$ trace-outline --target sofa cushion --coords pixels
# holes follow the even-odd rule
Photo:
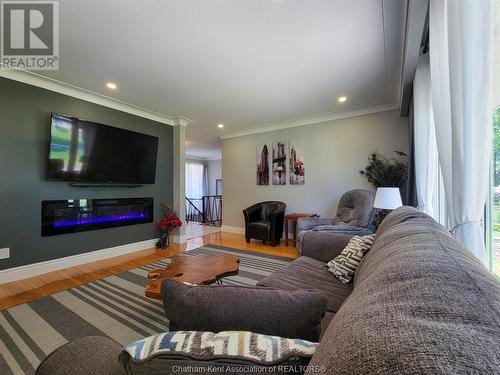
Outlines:
[[[210,331],[215,332],[234,330],[248,331],[283,337],[303,339],[313,341],[319,340],[321,329],[321,321],[326,312],[327,296],[319,290],[301,290],[293,291],[269,288],[222,285],[210,285],[190,286],[166,279],[162,284],[161,290],[164,309],[170,324],[170,330]]]
[[[252,222],[247,225],[249,231],[253,236],[262,237],[266,237],[270,231],[271,226],[271,222],[269,221],[254,221],[256,222]]]
[[[270,228],[271,224],[271,222],[269,221],[256,221],[249,223],[248,226],[254,228],[261,228],[267,230]]]
[[[248,228],[249,228],[253,229],[251,230],[257,232],[268,233],[271,229],[271,222],[269,221],[253,221],[250,223],[248,223]]]
[[[386,219],[390,221],[381,225],[373,247],[364,259],[356,275],[353,292],[336,314],[329,326],[314,357],[309,366],[325,366],[327,374],[500,374],[500,283],[479,261],[456,241],[438,224],[429,217],[409,208],[394,210]]]
[[[352,235],[348,235],[328,232],[322,232],[309,230],[307,231],[303,231],[298,234],[296,245],[298,251],[301,255],[316,259],[326,263],[341,253],[352,237]]]
[[[277,372],[279,366],[294,366],[298,367],[307,365],[319,344],[299,339],[291,339],[274,336],[270,336],[244,331],[227,331],[218,333],[190,331],[181,331],[179,332],[169,332],[156,335],[131,343],[124,347],[120,355],[120,360],[129,374],[163,374],[173,372],[177,362],[184,360],[198,361],[215,369],[229,365],[236,366],[235,371],[229,371],[226,373],[244,373],[249,371],[262,373]],[[192,361],[193,373],[197,367]],[[207,373],[211,373],[207,367]]]
[[[261,280],[257,284],[258,286],[273,287],[288,290],[315,289],[322,290],[328,297],[327,310],[331,312],[336,312],[351,292],[353,287],[352,284],[343,284],[332,275],[325,266],[325,262],[303,256],[295,260],[285,267]]]

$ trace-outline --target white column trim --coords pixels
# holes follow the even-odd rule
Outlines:
[[[195,121],[186,117],[181,116],[177,116],[174,118],[174,122],[173,125],[176,126],[185,126],[183,127],[196,123]]]

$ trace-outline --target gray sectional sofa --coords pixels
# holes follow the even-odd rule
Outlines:
[[[306,289],[321,290],[326,298],[326,313],[323,317],[324,335],[306,373],[338,374],[500,374],[500,285],[498,280],[473,256],[449,235],[448,231],[429,217],[412,208],[404,207],[392,212],[379,227],[373,247],[364,258],[355,276],[353,284],[342,284],[326,271],[325,262],[336,256],[347,242],[350,236],[341,236],[330,248],[310,249],[284,269],[263,279],[257,288],[230,287],[222,295],[218,286],[197,287],[192,290],[203,293],[209,306],[224,300],[245,302],[246,297],[253,306],[247,315],[243,309],[236,310],[240,321],[261,320],[259,329],[273,331],[280,306],[284,309],[291,309],[291,297],[286,295],[286,289],[295,297]],[[118,361],[119,345],[110,350],[109,340],[102,339],[103,347],[101,351],[99,340],[90,344],[84,339],[82,343],[71,343],[52,354],[39,368],[39,375],[68,373],[77,374],[104,374],[100,369],[105,368],[108,373],[124,373]],[[303,318],[304,303],[297,302],[297,316],[279,324],[280,333],[290,325],[292,334],[302,324],[318,324]],[[174,308],[186,314],[199,314],[183,304],[184,293],[174,293],[169,303],[178,302]],[[167,311],[167,315],[175,313],[182,329],[187,329],[199,320],[186,318],[177,311]],[[222,310],[212,319],[218,322],[214,328],[226,329],[225,320],[232,310]],[[238,319],[230,319],[232,329],[237,329]],[[162,373],[173,373],[167,363]],[[322,297],[316,293],[314,299],[321,304]],[[272,304],[272,313],[266,313],[268,304]],[[263,308],[257,310],[255,301],[259,301]],[[317,309],[310,313],[317,317],[319,313]],[[274,287],[284,290],[273,293]]]

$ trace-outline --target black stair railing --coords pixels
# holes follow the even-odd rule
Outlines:
[[[202,210],[203,209],[202,204],[203,201],[202,198],[190,198],[186,197],[186,222],[197,222],[201,223],[205,222],[206,218],[205,219]]]
[[[222,219],[222,195],[215,195],[211,196],[202,196],[203,206],[203,212],[209,223],[220,224]]]
[[[220,224],[222,217],[222,195],[215,195],[213,196],[204,196],[200,198],[190,198],[186,197],[186,222],[197,222],[207,224]]]

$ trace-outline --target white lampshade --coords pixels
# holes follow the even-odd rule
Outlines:
[[[402,201],[399,188],[395,187],[379,187],[377,189],[375,198],[373,206],[376,208],[392,210],[402,206]]]

